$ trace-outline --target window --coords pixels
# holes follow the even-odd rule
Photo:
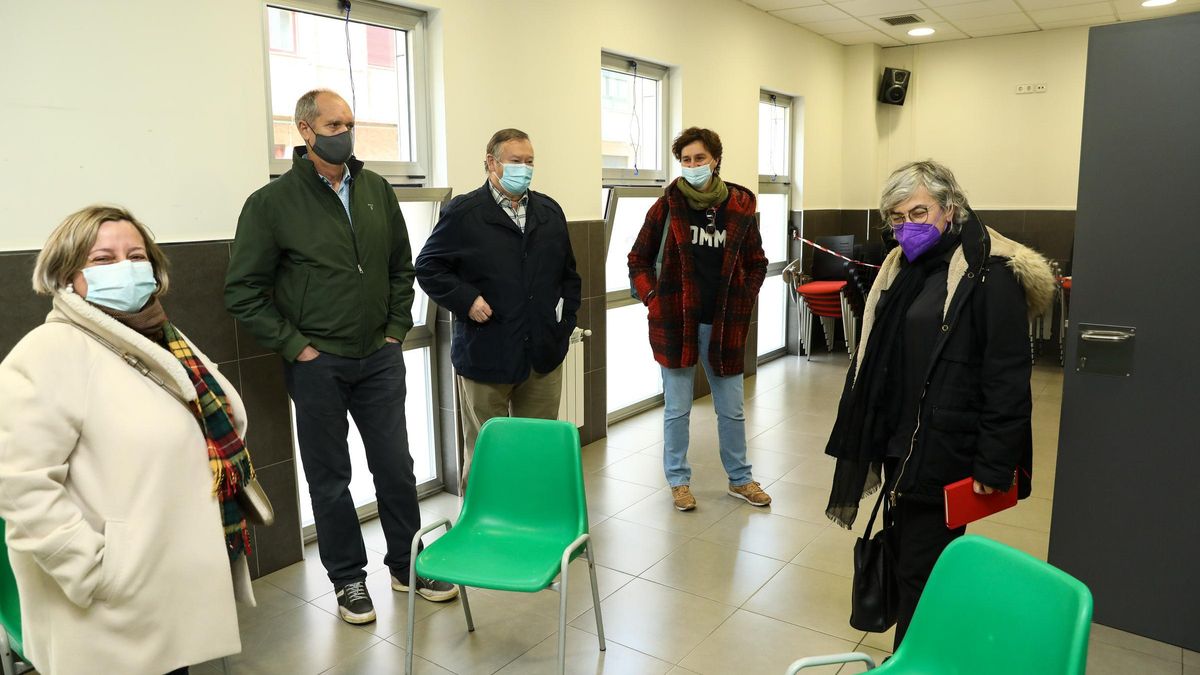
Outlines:
[[[768,277],[760,293],[758,304],[758,337],[757,354],[761,362],[779,355],[786,349],[786,327],[787,295],[780,274],[788,259],[788,243],[792,176],[791,167],[791,116],[793,102],[791,98],[780,94],[764,91],[760,93],[759,114],[759,183],[758,206],[763,245],[768,261]]]
[[[275,0],[266,8],[268,33],[268,80],[271,138],[270,161],[273,175],[289,170],[292,148],[303,144],[293,119],[296,100],[305,92],[321,86],[338,92],[353,107],[355,115],[355,155],[376,172],[406,184],[422,184],[428,172],[423,46],[423,15],[399,8],[358,0],[354,3],[349,19],[332,13],[336,4],[305,0]]]
[[[631,296],[629,286],[628,255],[644,223],[647,212],[662,193],[661,187],[615,187],[606,189],[608,200],[605,210],[607,247],[606,268],[608,414],[610,423],[652,406],[661,400],[662,382],[658,364],[654,361],[648,338],[647,308]]]
[[[396,188],[395,192],[407,227],[413,259],[419,254],[439,217],[441,205],[450,200],[451,192],[450,188]],[[433,337],[427,330],[423,332],[416,329],[427,327],[433,323],[434,310],[426,295],[419,285],[414,283],[415,296],[412,311],[414,322],[414,330],[409,339],[420,337]]]
[[[665,183],[668,175],[667,111],[668,71],[665,67],[620,56],[604,53],[601,64],[601,131],[603,176],[606,183],[625,184]]]

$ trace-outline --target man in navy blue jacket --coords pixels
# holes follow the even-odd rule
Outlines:
[[[581,286],[563,212],[554,199],[528,189],[533,174],[534,152],[529,136],[516,128],[497,131],[487,144],[485,164],[489,179],[482,187],[449,202],[415,263],[417,280],[432,300],[455,314],[451,358],[456,369],[465,442],[461,484],[464,488],[475,441],[482,423],[495,416],[509,416],[555,419],[558,413],[563,363],[581,299]]]

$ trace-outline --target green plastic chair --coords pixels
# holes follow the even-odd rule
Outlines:
[[[865,662],[876,673],[936,675],[1084,675],[1093,605],[1091,593],[1084,584],[1059,569],[1008,546],[980,536],[966,535],[949,544],[935,565],[903,642],[891,659],[876,668],[871,657],[860,652],[800,659],[792,664],[786,674],[794,675],[803,668],[855,661]]]
[[[27,663],[22,655],[23,651],[22,626],[19,599],[15,580],[9,559],[5,536],[5,522],[0,518],[0,671],[5,675],[15,675],[33,670],[31,665]]]
[[[447,518],[420,529],[413,538],[409,579],[406,673],[411,674],[413,660],[416,575],[458,585],[468,631],[475,631],[466,586],[514,592],[536,592],[552,587],[560,593],[558,645],[559,673],[565,673],[566,606],[568,594],[568,563],[582,553],[587,557],[600,651],[606,648],[587,512],[578,430],[568,422],[504,417],[491,419],[482,426],[476,443],[468,486],[459,518],[452,528]],[[418,554],[421,536],[444,525],[448,531]]]

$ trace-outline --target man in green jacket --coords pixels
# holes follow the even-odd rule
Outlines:
[[[414,275],[406,226],[392,186],[353,157],[353,113],[338,93],[317,89],[304,94],[296,104],[295,123],[306,145],[294,148],[292,169],[248,197],[239,219],[224,291],[226,307],[262,344],[283,356],[287,388],[294,404],[301,459],[311,495],[321,559],[334,586],[342,619],[355,625],[375,621],[375,611],[365,585],[366,552],[349,486],[351,478],[347,413],[355,419],[373,475],[394,590],[408,592],[411,539],[421,524],[404,414],[405,368],[401,344],[413,324],[411,313]],[[446,601],[458,595],[454,585],[417,578],[418,593],[431,600]]]

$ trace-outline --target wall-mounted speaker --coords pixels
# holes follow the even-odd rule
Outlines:
[[[878,102],[894,105],[903,105],[906,97],[911,75],[910,71],[901,69],[885,68],[880,84],[878,94]]]

